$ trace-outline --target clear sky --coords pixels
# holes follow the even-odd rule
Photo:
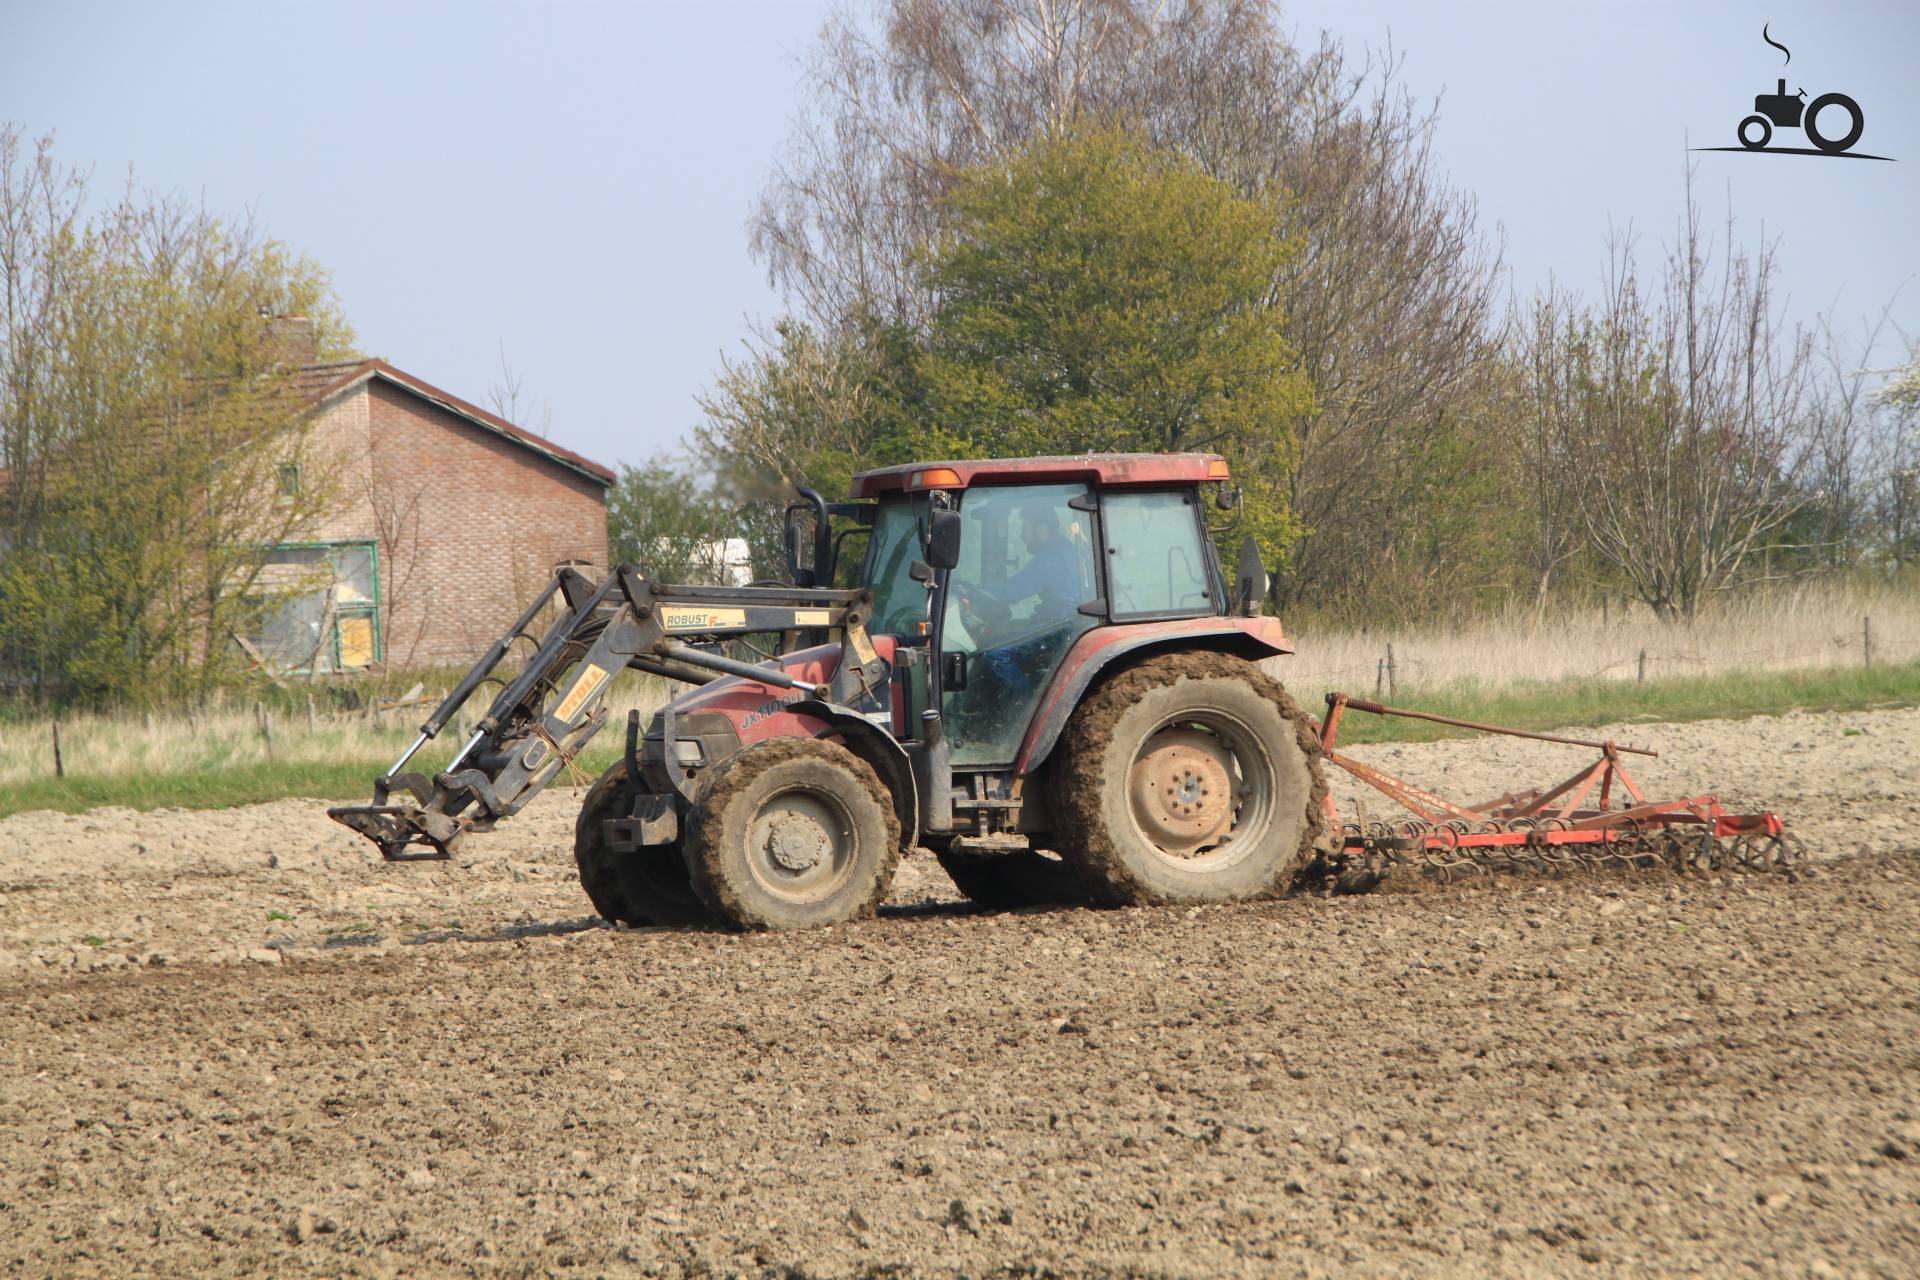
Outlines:
[[[558,441],[605,462],[633,462],[681,446],[721,358],[781,307],[747,248],[745,221],[801,96],[800,64],[829,8],[826,0],[694,4],[336,3],[303,5],[0,0],[0,116],[31,133],[55,130],[59,154],[111,189],[130,165],[143,185],[186,192],[218,211],[253,211],[271,232],[328,266],[364,349],[469,399],[483,400],[506,355]],[[1577,5],[1322,1],[1284,6],[1283,23],[1306,40],[1324,26],[1358,49],[1395,46],[1416,94],[1442,97],[1436,156],[1504,237],[1513,287],[1524,294],[1552,274],[1576,289],[1597,286],[1608,228],[1635,227],[1653,250],[1673,231],[1684,161],[1698,163],[1697,194],[1717,220],[1731,194],[1742,237],[1779,236],[1794,315],[1829,311],[1850,331],[1894,299],[1894,319],[1920,338],[1920,5],[1907,0],[1770,9],[1741,3]],[[1734,142],[1734,125],[1780,74],[1811,98],[1835,89],[1857,99],[1868,122],[1857,149],[1895,157],[1898,163],[1684,151]],[[1792,64],[1759,36],[1768,20]]]

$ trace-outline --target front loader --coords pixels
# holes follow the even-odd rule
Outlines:
[[[1097,455],[917,464],[860,473],[850,502],[830,503],[808,490],[786,515],[790,586],[664,585],[623,564],[597,582],[565,567],[444,699],[365,805],[328,810],[395,860],[450,857],[467,838],[516,813],[565,769],[607,719],[603,702],[617,672],[629,667],[690,686],[646,721],[629,712],[621,758],[587,792],[576,826],[575,855],[584,889],[603,918],[628,922],[797,929],[872,913],[903,850],[928,847],[966,894],[992,907],[1077,897],[1107,904],[1240,900],[1283,893],[1310,863],[1332,880],[1403,850],[1460,849],[1459,828],[1338,828],[1321,761],[1354,766],[1332,749],[1339,706],[1325,725],[1303,712],[1257,660],[1291,652],[1278,622],[1258,613],[1267,580],[1249,543],[1229,578],[1209,536],[1203,497],[1231,506],[1226,462],[1213,454]],[[402,770],[487,682],[502,686],[451,762],[433,776]],[[1581,840],[1613,853],[1659,825],[1640,813],[1596,819],[1584,810]],[[1553,841],[1554,823],[1516,822],[1510,806],[1486,817],[1533,848]],[[750,664],[725,650],[747,636],[779,636],[780,656]],[[517,645],[527,653],[511,678],[499,673]]]

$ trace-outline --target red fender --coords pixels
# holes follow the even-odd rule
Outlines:
[[[1223,652],[1254,660],[1292,653],[1279,621],[1273,617],[1207,617],[1113,625],[1096,628],[1081,636],[1064,657],[1039,704],[1014,766],[1015,773],[1025,775],[1043,764],[1072,713],[1098,675],[1126,657],[1145,657],[1155,652],[1201,649]]]

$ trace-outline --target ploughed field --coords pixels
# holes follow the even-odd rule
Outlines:
[[[1374,895],[1206,908],[973,912],[925,855],[907,858],[881,919],[792,936],[608,929],[593,920],[571,872],[572,793],[556,790],[457,864],[387,865],[311,803],[285,802],[222,812],[24,814],[0,824],[0,1268],[18,1274],[1435,1274],[1909,1275],[1920,1252],[1920,711],[1887,711],[1613,730],[1664,751],[1633,770],[1655,797],[1713,789],[1734,806],[1773,806],[1808,845],[1805,877],[1539,876],[1444,884],[1402,877]],[[1362,759],[1472,799],[1572,772],[1578,750],[1508,741],[1360,748]]]

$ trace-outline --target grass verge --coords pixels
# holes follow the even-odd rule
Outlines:
[[[1792,710],[1839,711],[1920,705],[1920,662],[1893,666],[1815,670],[1738,672],[1634,682],[1591,680],[1511,683],[1492,688],[1461,683],[1426,691],[1409,691],[1393,700],[1399,705],[1518,728],[1544,730],[1637,721],[1666,722],[1776,714]],[[372,777],[391,764],[391,754],[320,762],[246,762],[179,772],[132,772],[20,780],[0,793],[0,817],[37,808],[73,812],[109,805],[136,808],[220,808],[290,797],[344,800],[370,799]],[[1350,713],[1342,723],[1341,743],[1414,742],[1461,736],[1463,731],[1423,722]],[[615,760],[618,747],[609,733],[579,759],[583,772],[595,777]],[[1308,709],[1318,713],[1322,708],[1309,700]]]
[[[374,777],[392,764],[392,756],[327,762],[254,762],[176,773],[117,774],[35,779],[12,785],[0,797],[0,817],[32,810],[52,810],[73,813],[104,806],[119,806],[142,810],[165,808],[212,809],[297,797],[346,802],[370,802]],[[611,746],[602,751],[584,752],[577,760],[584,772],[595,778],[612,763],[617,753]]]
[[[1675,677],[1645,681],[1589,680],[1511,683],[1491,688],[1463,682],[1432,690],[1407,692],[1388,703],[1455,717],[1537,731],[1632,722],[1677,722],[1707,719],[1737,719],[1795,711],[1826,712],[1920,705],[1920,662],[1897,665],[1809,670],[1729,672],[1697,677]],[[1465,731],[1421,721],[1379,717],[1349,712],[1341,724],[1341,743],[1414,742],[1471,736]],[[1313,702],[1307,708],[1319,715],[1325,707]]]

